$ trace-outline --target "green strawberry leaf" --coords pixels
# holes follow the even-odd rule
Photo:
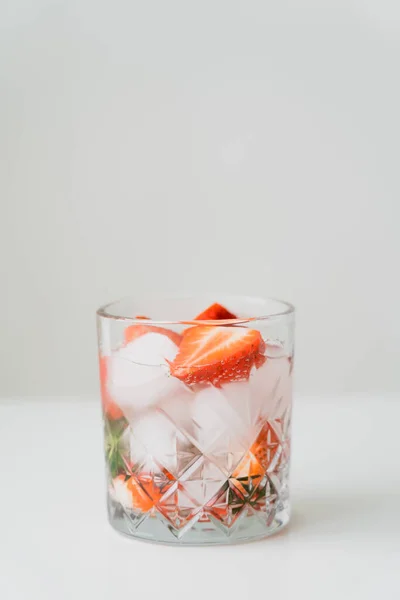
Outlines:
[[[125,418],[112,421],[104,417],[104,428],[105,456],[111,477],[113,478],[122,473],[126,473],[126,466],[123,458],[124,448],[122,447],[121,438],[128,425],[128,423]]]

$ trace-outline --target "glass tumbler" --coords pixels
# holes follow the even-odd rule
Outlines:
[[[288,523],[290,510],[288,478],[289,474],[292,391],[294,308],[288,303],[276,300],[247,297],[199,295],[195,297],[156,297],[129,298],[104,306],[97,311],[100,375],[104,430],[108,514],[111,525],[120,532],[134,538],[169,544],[226,544],[262,538],[277,531]]]

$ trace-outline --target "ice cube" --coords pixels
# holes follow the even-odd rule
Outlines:
[[[186,433],[191,427],[192,404],[196,394],[188,387],[184,383],[178,388],[174,388],[174,390],[163,398],[158,405],[159,411],[166,415],[176,428]]]
[[[271,341],[267,340],[266,343],[265,354],[267,357],[276,358],[283,358],[287,356],[284,346],[279,342],[277,341]]]
[[[181,395],[176,398],[172,397],[168,400],[164,400],[158,408],[153,408],[138,417],[130,425],[130,457],[135,469],[141,471],[152,471],[164,468],[177,478],[185,471],[189,464],[193,464],[200,455],[200,451],[195,448],[185,432],[190,429],[190,418],[191,414],[188,396]]]
[[[167,365],[166,359],[171,361],[175,358],[178,348],[176,344],[167,336],[163,334],[153,332],[149,332],[135,339],[124,347],[119,350],[120,356],[125,357],[129,360],[142,365],[152,366]]]
[[[124,476],[118,476],[113,479],[112,485],[110,488],[110,494],[115,501],[120,503],[124,508],[132,508],[132,495],[127,486]]]
[[[243,435],[246,430],[246,425],[231,405],[223,390],[210,385],[197,392],[192,407],[193,434],[196,444],[202,451],[210,456],[214,456],[218,454],[242,452],[245,448],[243,441]]]
[[[177,346],[166,335],[150,332],[136,339],[114,353],[111,358],[108,384],[110,393],[122,410],[129,421],[135,418],[138,411],[143,410],[155,404],[163,398],[180,391],[186,387],[181,381],[170,376],[167,360],[173,360],[177,352]]]
[[[160,465],[168,469],[175,461],[175,450],[174,446],[175,434],[175,427],[165,415],[156,410],[152,410],[137,418],[131,425],[131,460],[138,469],[142,471],[146,471],[146,465],[151,462],[155,461],[160,463]]]
[[[203,452],[210,451],[214,443],[227,429],[227,423],[221,418],[220,413],[222,409],[219,405],[226,403],[226,399],[220,390],[212,386],[209,386],[197,392],[192,408],[193,435],[196,443]]]
[[[262,403],[262,395],[252,393],[252,387],[248,381],[228,383],[222,386],[222,390],[231,408],[235,415],[236,429],[245,441],[247,446],[251,446],[255,440],[259,432],[259,418],[261,413]]]
[[[252,395],[261,408],[260,413],[262,417],[275,418],[280,418],[289,405],[291,398],[291,378],[290,373],[291,369],[291,365],[288,357],[274,358],[269,357],[261,367],[252,369],[249,381]]]

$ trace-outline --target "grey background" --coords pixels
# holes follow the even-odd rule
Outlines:
[[[0,3],[0,194],[1,200],[0,395],[94,393],[97,389],[97,363],[94,312],[99,304],[131,293],[211,290],[282,297],[298,306],[296,390],[300,392],[393,392],[400,389],[398,370],[400,331],[399,252],[400,8],[397,2],[385,0],[194,2],[71,0],[67,2],[14,0]]]

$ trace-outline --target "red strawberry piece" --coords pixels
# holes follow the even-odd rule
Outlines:
[[[242,482],[247,483],[246,481],[251,479],[258,482],[270,466],[280,446],[280,440],[275,430],[271,424],[267,422],[262,429],[256,440],[235,470],[232,476]]]
[[[171,374],[187,384],[209,382],[217,386],[227,382],[248,380],[251,368],[259,363],[266,346],[259,331],[254,330],[243,327],[205,326],[199,325],[185,330],[182,339],[177,356],[170,364]]]
[[[103,409],[105,415],[108,419],[113,420],[117,420],[124,416],[123,413],[119,407],[113,400],[108,390],[107,384],[108,370],[108,356],[99,356],[100,384],[101,393]]]
[[[273,426],[268,421],[261,431],[256,441],[250,449],[250,453],[256,458],[258,462],[264,469],[268,469],[274,458],[279,448],[280,442],[279,438]]]
[[[215,303],[210,306],[204,311],[195,318],[195,320],[219,320],[232,319],[236,319],[237,317],[223,306],[217,303]]]

